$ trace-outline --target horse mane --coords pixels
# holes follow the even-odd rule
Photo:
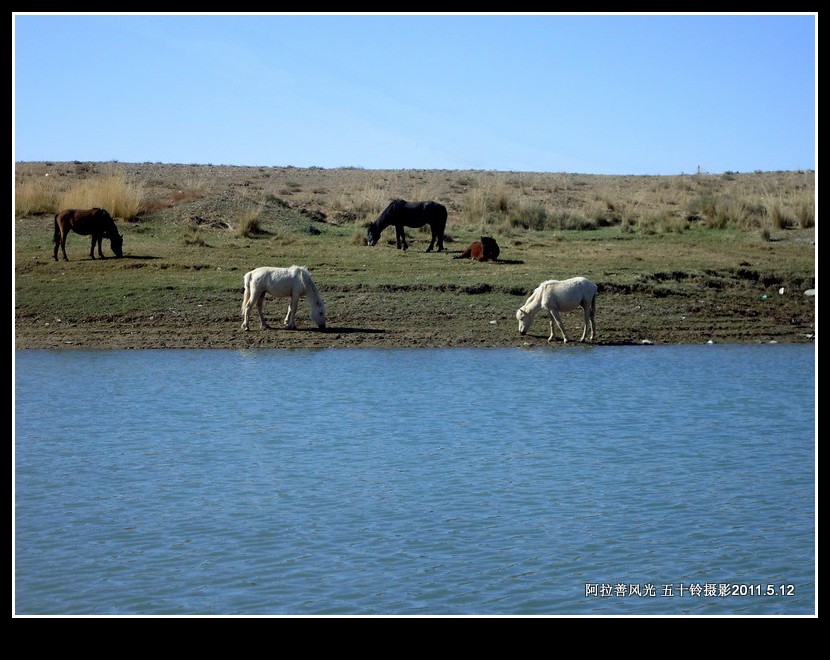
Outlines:
[[[538,285],[520,308],[523,313],[530,316],[534,316],[542,308],[541,299],[544,288],[549,284],[556,280],[547,280]]]
[[[401,206],[406,204],[406,201],[402,199],[395,199],[381,212],[376,220],[371,224],[382,229],[386,228],[391,222],[390,215]]]
[[[319,306],[320,309],[324,314],[326,310],[325,303],[319,290],[313,280],[306,266],[299,266],[298,269],[305,288],[306,295],[310,302]]]

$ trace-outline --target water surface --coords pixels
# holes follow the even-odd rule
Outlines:
[[[537,350],[506,349],[165,351],[20,351],[16,353],[15,447],[15,612],[24,614],[814,614],[815,470],[814,347],[800,345],[717,346],[565,347]]]

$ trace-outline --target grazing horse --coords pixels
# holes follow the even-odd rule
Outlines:
[[[486,261],[495,261],[500,253],[500,249],[494,238],[482,236],[480,241],[475,241],[465,250],[459,255],[454,257],[454,259],[470,258],[481,262]]]
[[[122,257],[123,237],[119,234],[113,219],[107,211],[98,207],[90,209],[68,209],[61,211],[55,216],[54,227],[54,259],[58,261],[58,250],[61,249],[64,261],[68,261],[65,247],[67,235],[71,229],[79,235],[91,235],[90,258],[95,259],[94,250],[97,243],[99,258],[105,258],[101,246],[103,237],[109,238],[111,249],[118,258]]]
[[[400,199],[396,199],[390,203],[374,222],[369,225],[367,235],[367,245],[372,246],[376,245],[383,230],[392,224],[395,228],[397,249],[407,250],[408,246],[405,234],[405,227],[420,227],[427,224],[431,227],[432,237],[427,252],[431,252],[437,240],[438,252],[444,249],[443,241],[447,218],[447,208],[441,204],[433,201],[409,202]]]
[[[262,310],[265,294],[268,293],[275,297],[290,297],[288,312],[284,321],[284,329],[296,329],[295,317],[300,297],[304,295],[308,298],[311,308],[311,319],[323,330],[326,326],[326,309],[324,301],[306,267],[292,266],[287,268],[273,267],[260,267],[248,272],[244,276],[244,295],[242,304],[243,330],[249,330],[249,317],[255,304],[259,313],[262,329],[269,328]]]
[[[541,283],[533,292],[523,305],[517,310],[516,317],[519,322],[519,331],[521,335],[526,334],[536,315],[544,307],[550,314],[550,327],[551,333],[548,342],[554,341],[554,321],[562,334],[565,344],[569,341],[562,323],[560,312],[572,311],[581,306],[584,312],[584,328],[581,341],[585,341],[587,330],[590,325],[590,340],[594,340],[597,286],[584,277],[576,277],[564,281],[550,280]]]

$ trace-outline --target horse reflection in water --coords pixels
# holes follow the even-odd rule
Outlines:
[[[306,267],[292,266],[287,268],[275,267],[260,267],[248,272],[244,276],[244,295],[242,304],[243,330],[249,330],[249,316],[256,305],[263,330],[270,327],[263,314],[263,304],[266,292],[275,297],[290,297],[288,312],[284,320],[284,329],[296,329],[296,314],[300,297],[305,296],[311,305],[311,317],[320,329],[326,329],[326,311],[325,302]]]

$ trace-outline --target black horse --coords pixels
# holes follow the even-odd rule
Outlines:
[[[406,250],[408,246],[405,234],[405,227],[420,227],[426,224],[430,226],[432,233],[432,239],[426,251],[431,252],[437,240],[438,252],[444,250],[443,241],[447,218],[447,208],[441,204],[433,201],[413,202],[407,202],[401,199],[396,199],[388,205],[375,221],[368,226],[367,243],[371,247],[378,243],[382,230],[391,225],[395,226],[396,236],[396,248]]]
[[[67,236],[70,230],[82,235],[91,235],[90,258],[94,259],[94,249],[97,243],[99,258],[104,258],[101,246],[103,237],[109,238],[111,248],[117,257],[122,257],[123,237],[119,234],[113,219],[107,211],[99,208],[90,209],[67,209],[60,212],[55,216],[54,227],[54,259],[58,261],[58,249],[62,250],[63,260],[68,261],[65,248]]]

